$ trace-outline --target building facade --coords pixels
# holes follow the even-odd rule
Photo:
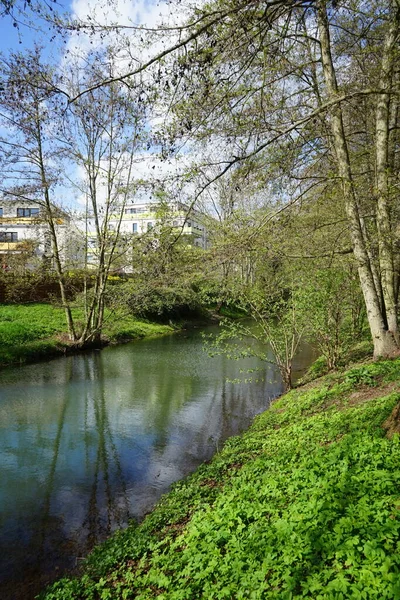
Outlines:
[[[146,233],[157,227],[162,221],[181,233],[191,245],[200,247],[206,249],[208,244],[207,237],[207,230],[205,224],[205,217],[198,211],[191,208],[183,203],[177,202],[171,204],[166,216],[161,216],[157,204],[144,203],[131,203],[126,205],[122,215],[120,229],[120,234],[124,236],[128,234],[141,235]],[[119,221],[119,215],[110,220],[109,227],[117,229]]]
[[[7,269],[13,257],[19,256],[22,260],[25,254],[27,258],[27,267],[35,268],[42,261],[52,262],[52,243],[49,226],[43,208],[39,203],[32,201],[20,201],[0,200],[0,261],[3,269]],[[79,266],[83,259],[84,240],[73,224],[68,214],[54,206],[54,221],[61,260],[65,263],[71,263],[71,266]]]

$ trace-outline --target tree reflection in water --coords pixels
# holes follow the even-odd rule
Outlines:
[[[73,448],[80,447],[85,463],[85,490],[75,488],[71,495],[71,501],[84,506],[80,521],[75,521],[72,532],[65,516],[59,509],[60,501],[59,497],[65,471],[66,451],[71,445],[69,440],[71,425],[76,419],[76,398],[68,384],[76,377],[76,362],[73,358],[59,363],[58,381],[57,400],[54,404],[52,418],[54,426],[47,427],[47,436],[43,431],[43,423],[32,418],[30,406],[24,428],[32,427],[32,422],[36,422],[35,438],[41,439],[45,436],[46,456],[46,465],[42,464],[36,470],[40,479],[31,509],[33,514],[23,515],[14,526],[15,535],[19,537],[19,548],[13,548],[13,564],[5,564],[1,572],[0,597],[4,600],[19,598],[30,599],[50,580],[57,576],[63,568],[73,569],[76,565],[76,558],[85,555],[96,544],[118,527],[122,527],[129,520],[129,505],[121,463],[109,421],[102,360],[98,353],[79,357],[80,369],[83,363],[85,381],[90,385],[84,385],[84,397],[78,401],[84,405],[83,426],[81,430],[82,440],[75,438]],[[38,455],[31,456],[24,440],[19,440],[14,451],[18,456],[18,460],[28,460],[32,466]],[[54,410],[58,411],[54,419]]]
[[[105,390],[104,364],[97,353],[94,361],[95,369],[91,370],[89,362],[86,362],[87,374],[87,379],[96,378],[95,393],[85,393],[85,446],[86,468],[91,490],[87,510],[87,515],[82,524],[82,529],[87,530],[86,551],[90,550],[95,544],[117,527],[121,527],[128,521],[130,514],[127,491],[120,460],[109,422]],[[94,452],[89,431],[93,429],[89,417],[92,412],[97,436]],[[95,457],[94,461],[88,459],[93,453]]]

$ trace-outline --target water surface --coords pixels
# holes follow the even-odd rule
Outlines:
[[[203,350],[200,332],[192,331],[17,368],[5,369],[0,376],[0,596],[3,600],[32,598],[45,583],[73,568],[91,548],[117,528],[125,526],[130,518],[140,519],[175,480],[181,479],[214,454],[226,438],[245,429],[256,414],[266,409],[271,399],[281,393],[282,388],[277,370],[254,359],[233,361],[221,356],[210,358]],[[249,378],[246,369],[261,368],[260,372],[251,375],[259,382],[230,383],[234,378]],[[301,370],[309,362],[309,353],[304,351],[295,366]]]

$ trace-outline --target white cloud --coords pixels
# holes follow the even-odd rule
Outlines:
[[[125,73],[135,66],[146,61],[176,41],[178,33],[156,34],[152,37],[152,43],[146,45],[149,33],[141,32],[136,29],[124,29],[133,26],[143,26],[147,28],[156,28],[161,25],[175,25],[183,21],[187,13],[182,5],[178,8],[167,1],[141,0],[73,0],[71,7],[72,18],[85,23],[91,23],[95,26],[114,26],[119,24],[123,29],[112,31],[104,37],[95,28],[95,33],[90,35],[82,32],[72,32],[67,47],[68,54],[64,57],[63,68],[71,73],[71,66],[77,56],[80,67],[85,66],[85,57],[93,50],[105,48],[110,45],[118,48],[115,76]],[[190,150],[186,151],[178,158],[165,161],[150,153],[137,156],[135,167],[135,178],[159,181],[166,178],[165,190],[169,187],[168,181],[188,167],[190,160]],[[156,129],[164,124],[170,116],[163,105],[156,105],[148,121],[149,129]],[[82,169],[77,168],[76,179],[83,182],[84,174]],[[78,203],[82,208],[85,204],[85,194],[79,194]]]
[[[182,158],[179,159],[161,160],[157,156],[148,154],[138,154],[135,158],[135,163],[133,171],[132,183],[140,181],[147,182],[150,186],[139,191],[135,197],[130,200],[143,202],[151,200],[150,184],[172,179],[182,172],[187,165]],[[85,169],[81,165],[77,165],[74,180],[74,186],[77,194],[76,203],[82,210],[86,204],[86,195],[84,191],[85,187],[86,175]],[[106,202],[106,186],[99,185],[97,193],[97,200],[100,206]]]
[[[78,32],[72,32],[67,47],[68,53],[83,56],[93,49],[113,45],[119,45],[121,56],[125,52],[131,55],[134,51],[136,60],[146,60],[160,51],[163,47],[163,37],[153,41],[150,47],[143,48],[141,41],[143,34],[132,28],[142,26],[149,28],[156,28],[162,24],[175,24],[183,17],[182,12],[178,13],[172,11],[170,3],[163,1],[159,2],[143,0],[113,0],[109,2],[105,0],[73,0],[71,7],[72,18],[78,22],[94,26],[92,32],[86,28]],[[100,32],[100,27],[116,27],[105,35],[104,30]]]

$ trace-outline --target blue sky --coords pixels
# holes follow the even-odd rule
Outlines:
[[[50,42],[52,34],[48,27],[43,25],[40,21],[38,17],[27,11],[26,16],[20,16],[16,13],[15,21],[10,15],[2,16],[0,22],[0,51],[6,53],[11,50],[20,51],[26,48],[32,48],[36,42],[50,49],[56,47],[56,42]],[[67,0],[56,3],[60,12],[70,12],[71,3]],[[18,0],[21,6],[23,5],[22,0]],[[18,24],[15,27],[14,23]],[[44,30],[41,33],[40,29]]]
[[[165,16],[171,12],[166,0],[114,0],[110,3],[105,0],[57,0],[57,4],[54,4],[55,10],[60,14],[68,14],[75,15],[85,20],[86,15],[91,11],[99,23],[116,22],[126,25],[129,20],[133,23],[154,26],[161,16]],[[26,14],[19,15],[15,13],[15,20],[9,15],[0,17],[0,51],[5,53],[12,49],[16,51],[32,47],[36,43],[43,45],[49,49],[58,51],[57,47],[63,45],[58,35],[53,41],[54,33],[48,26],[41,22],[39,17],[30,11],[28,6]],[[25,0],[17,0],[17,6],[23,7]],[[38,0],[39,5],[42,0]]]

